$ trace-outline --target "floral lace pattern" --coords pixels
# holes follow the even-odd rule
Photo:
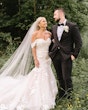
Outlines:
[[[51,60],[48,55],[48,48],[50,44],[51,40],[49,39],[46,40],[46,41],[42,39],[38,39],[35,44],[37,48],[37,55],[39,62],[39,68],[35,67],[33,69],[28,75],[24,76],[19,76],[19,77],[15,79],[11,77],[4,77],[0,79],[0,110],[49,110],[55,107],[55,101],[56,95],[58,91],[56,81],[53,73],[51,67]],[[33,45],[34,47],[34,44]]]

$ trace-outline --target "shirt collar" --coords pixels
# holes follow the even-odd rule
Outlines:
[[[64,23],[65,26],[66,24],[67,19],[65,19],[63,23]]]
[[[65,25],[66,25],[67,19],[65,19],[63,23]],[[59,24],[63,24],[61,23],[59,22]]]

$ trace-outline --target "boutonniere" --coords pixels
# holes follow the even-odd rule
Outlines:
[[[69,32],[69,28],[66,24],[64,27],[64,31],[68,33]]]

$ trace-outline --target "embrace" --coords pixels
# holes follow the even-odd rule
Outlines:
[[[34,23],[32,25],[28,31],[22,42],[15,52],[13,54],[11,57],[1,69],[0,72],[0,110],[49,110],[55,107],[56,104],[55,101],[57,94],[59,94],[59,98],[71,98],[71,93],[73,89],[72,78],[71,80],[72,67],[72,63],[74,59],[76,59],[80,51],[82,44],[82,42],[80,34],[78,28],[76,24],[69,21],[65,18],[65,14],[64,9],[60,8],[54,11],[54,18],[56,22],[57,20],[57,24],[52,27],[51,32],[47,30],[47,21],[45,17],[38,17]],[[57,77],[58,82],[59,80],[59,87],[57,87],[57,83],[51,67],[51,60],[53,64],[56,71]],[[34,63],[35,67],[29,72],[32,59],[33,58]]]

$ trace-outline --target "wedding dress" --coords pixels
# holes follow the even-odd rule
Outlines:
[[[31,72],[30,72],[26,75],[19,75],[19,77],[18,78],[14,78],[10,76],[6,76],[0,77],[0,110],[49,110],[55,106],[55,99],[58,91],[56,81],[53,73],[51,67],[51,60],[48,55],[48,49],[51,42],[50,38],[49,38],[46,40],[45,40],[41,38],[36,40],[31,44],[32,49],[36,44],[36,51],[37,57],[39,61],[39,68],[35,67],[33,68]]]

